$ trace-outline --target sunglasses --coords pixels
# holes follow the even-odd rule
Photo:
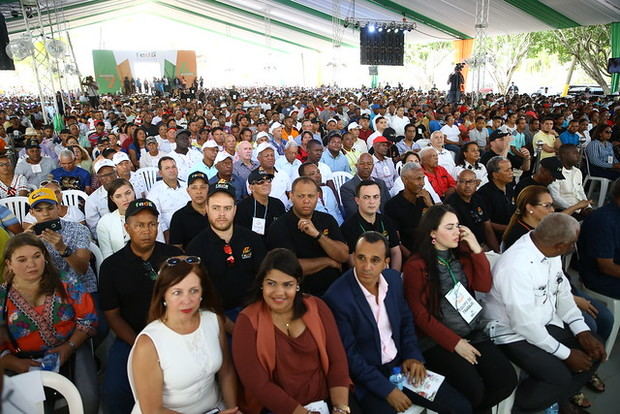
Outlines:
[[[231,248],[230,244],[225,244],[223,248],[223,252],[228,256],[226,259],[226,261],[227,265],[232,266],[235,264],[235,259],[233,255],[232,246]]]
[[[189,256],[184,258],[178,257],[174,257],[168,258],[165,263],[169,266],[175,266],[183,262],[189,264],[200,264],[201,262],[201,258],[197,256]]]
[[[56,180],[44,180],[40,182],[40,187],[43,187],[51,183],[56,185],[59,186],[60,186],[60,182]]]
[[[264,178],[266,179],[262,179],[255,181],[254,181],[250,184],[255,185],[261,185],[267,183],[271,183],[272,181],[272,179],[268,178]]]

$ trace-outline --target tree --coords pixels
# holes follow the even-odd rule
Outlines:
[[[502,94],[506,93],[514,73],[526,56],[531,54],[530,46],[532,45],[534,39],[532,33],[522,34],[506,35],[487,37],[486,43],[483,47],[491,54],[491,58],[486,67],[497,86],[498,91]]]
[[[611,54],[610,35],[610,25],[597,25],[595,26],[583,26],[572,28],[535,33],[530,52],[536,54],[542,51],[552,54],[556,54],[561,62],[565,63],[575,58],[578,65],[603,89],[605,94],[609,93],[609,80],[611,76],[607,70],[607,60]]]
[[[405,64],[415,65],[415,71],[413,74],[419,84],[419,87],[426,90],[430,89],[436,84],[435,77],[437,67],[441,66],[445,61],[453,52],[452,42],[448,41],[442,42],[435,42],[423,44],[419,43],[407,43],[405,51]]]

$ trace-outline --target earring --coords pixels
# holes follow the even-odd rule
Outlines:
[[[300,291],[300,287],[298,284],[296,287],[296,291],[299,292]]]
[[[531,210],[528,212],[531,214],[533,214],[533,211]]]
[[[431,242],[434,246],[436,243],[436,238],[433,237]]]
[[[166,301],[163,301],[163,306],[166,307],[167,305]]]
[[[202,295],[200,298],[200,301],[204,300],[203,299]]]

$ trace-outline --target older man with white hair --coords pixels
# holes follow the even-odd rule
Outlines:
[[[438,163],[438,154],[436,149],[432,147],[426,147],[421,150],[419,154],[422,167],[425,175],[436,192],[441,197],[447,197],[455,191],[456,182],[448,171]]]
[[[249,174],[260,165],[257,160],[252,159],[253,151],[252,144],[247,141],[242,141],[237,144],[236,149],[236,160],[233,164],[233,173],[240,178],[243,182],[247,181]]]
[[[573,298],[569,282],[563,272],[561,256],[573,251],[579,232],[579,222],[566,214],[552,213],[544,218],[536,229],[524,235],[507,250],[493,267],[493,287],[485,298],[484,317],[488,322],[486,329],[488,335],[505,352],[509,359],[529,375],[520,382],[516,392],[515,407],[520,411],[539,411],[558,404],[562,413],[584,412],[576,409],[569,400],[592,376],[600,362],[606,359],[603,343],[593,336]]]
[[[284,155],[277,158],[275,163],[275,167],[279,172],[283,172],[287,174],[291,180],[294,180],[298,175],[297,171],[302,162],[296,158],[298,151],[299,146],[295,140],[289,140],[285,146]]]

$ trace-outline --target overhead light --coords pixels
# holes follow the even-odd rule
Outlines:
[[[368,32],[371,33],[375,32],[375,25],[372,23],[371,22],[368,26]]]

